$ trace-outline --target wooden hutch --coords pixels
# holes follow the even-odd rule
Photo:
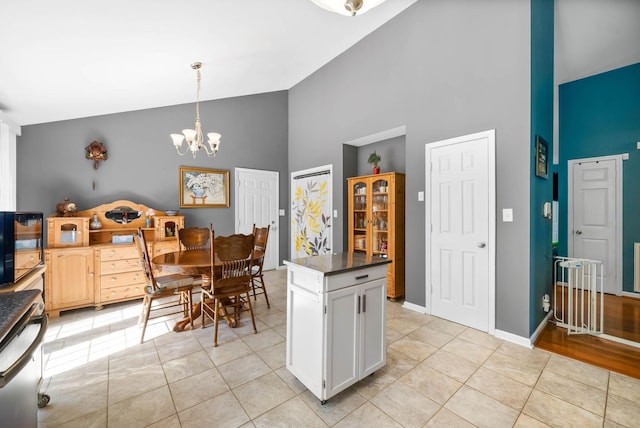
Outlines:
[[[363,253],[370,256],[388,257],[393,262],[388,265],[387,286],[387,296],[394,301],[405,296],[405,287],[405,175],[397,172],[390,172],[365,176],[348,178],[348,252]]]
[[[58,317],[61,311],[90,306],[100,309],[106,304],[141,298],[144,294],[145,278],[140,265],[140,259],[132,237],[140,226],[144,229],[151,256],[178,250],[177,230],[184,227],[184,218],[180,215],[168,216],[165,212],[153,209],[155,213],[151,219],[151,224],[147,228],[146,218],[150,208],[144,205],[125,200],[119,200],[83,211],[79,211],[68,217],[51,216],[47,220],[47,248],[44,255],[47,268],[45,274],[46,312],[53,317]],[[95,218],[101,223],[101,228],[90,227]]]

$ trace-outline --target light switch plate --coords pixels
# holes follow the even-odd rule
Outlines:
[[[513,222],[513,209],[509,208],[505,208],[504,210],[503,208],[503,222]]]
[[[285,216],[286,214],[285,215],[285,210],[283,209],[279,209],[279,216]]]
[[[338,218],[338,210],[334,210],[333,214],[334,218]]]
[[[424,191],[419,191],[418,194],[418,201],[424,201]]]

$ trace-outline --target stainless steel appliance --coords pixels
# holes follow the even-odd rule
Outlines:
[[[42,293],[37,289],[0,294],[0,416],[3,426],[20,427],[37,427],[37,409],[48,402],[48,396],[38,393],[39,384],[42,377],[42,350],[41,345],[48,326],[47,316],[43,312]]]

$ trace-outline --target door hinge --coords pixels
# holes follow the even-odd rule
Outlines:
[[[324,379],[322,382],[322,388],[325,389],[326,387],[326,383]]]
[[[327,312],[327,305],[325,305],[324,308],[324,314],[328,313]]]

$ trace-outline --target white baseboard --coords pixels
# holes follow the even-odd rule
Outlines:
[[[526,347],[530,349],[534,349],[531,340],[528,338],[519,336],[512,333],[507,332],[496,329],[494,336],[499,339],[500,339],[522,346]]]
[[[405,301],[402,306],[404,308],[417,312],[421,313],[426,314],[427,312],[425,307],[421,306]]]
[[[536,341],[539,335],[541,334],[549,320],[552,316],[553,314],[553,310],[550,310],[545,317],[538,326],[534,332],[530,339],[531,344],[533,345]]]

